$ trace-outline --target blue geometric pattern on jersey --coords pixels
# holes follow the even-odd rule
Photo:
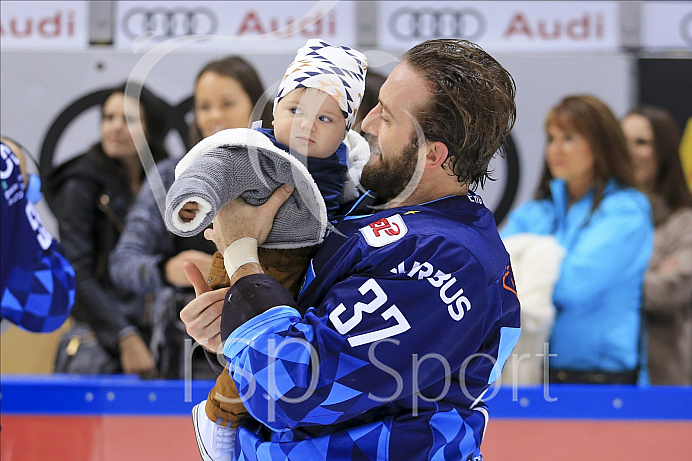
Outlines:
[[[224,349],[231,375],[251,417],[242,420],[238,430],[237,457],[243,460],[409,460],[481,460],[480,447],[488,413],[480,397],[486,390],[495,365],[500,369],[519,332],[519,305],[510,276],[509,258],[499,237],[492,214],[481,204],[467,197],[452,197],[420,206],[404,207],[342,222],[337,233],[327,236],[310,269],[316,278],[305,287],[297,303],[307,313],[301,317],[296,309],[277,305],[237,328],[227,339]]]
[[[275,432],[270,434],[270,441],[265,441],[254,431],[244,427],[239,427],[237,438],[237,443],[242,449],[236,451],[238,460],[259,461],[269,460],[276,461],[295,461],[370,460],[388,460],[387,453],[390,431],[385,424],[378,422],[358,427],[345,431],[345,436],[336,437],[326,436],[307,438],[300,440],[293,440],[292,436],[284,432]]]
[[[300,295],[302,295],[304,291],[310,284],[315,277],[314,269],[312,261],[311,261],[307,269],[307,270],[303,284],[301,288],[299,296]]]
[[[521,328],[505,327],[500,328],[500,341],[497,359],[491,371],[488,383],[491,384],[499,379],[503,368],[518,340],[521,332]]]
[[[268,426],[277,429],[296,426],[299,422],[308,425],[312,423],[321,425],[335,423],[347,413],[357,409],[362,400],[369,400],[366,394],[339,383],[342,379],[347,382],[352,374],[369,363],[347,354],[340,354],[336,356],[322,356],[321,360],[311,361],[312,342],[314,338],[314,330],[307,325],[294,322],[301,317],[295,309],[288,307],[275,307],[245,323],[228,338],[225,344],[224,353],[229,361],[229,372],[236,381],[242,399],[251,398],[255,385],[272,399],[257,399],[253,405],[247,406],[248,410],[256,419],[267,422]],[[291,403],[308,395],[308,400],[317,404],[298,406]],[[310,373],[312,364],[318,367],[319,373],[314,375]],[[313,383],[313,377],[320,377]]]
[[[34,268],[27,269],[16,266],[12,268],[8,278],[8,285],[2,295],[1,302],[2,316],[24,329],[34,332],[48,332],[53,331],[60,327],[68,316],[74,301],[76,287],[74,269],[64,257],[56,251],[51,255],[43,257],[37,261]]]
[[[61,255],[62,248],[43,227],[39,216],[32,204],[27,201],[23,180],[19,166],[19,160],[5,143],[0,143],[0,167],[3,179],[0,183],[1,192],[0,197],[0,295],[0,315],[24,329],[35,332],[47,332],[55,330],[67,319],[75,297],[75,274],[71,264]]]
[[[476,434],[471,426],[465,422],[459,413],[454,410],[434,414],[430,420],[430,425],[433,431],[434,437],[434,444],[431,451],[430,461],[437,461],[458,460],[465,459],[471,453],[475,456],[480,456],[480,449]],[[483,417],[479,412],[474,418]]]

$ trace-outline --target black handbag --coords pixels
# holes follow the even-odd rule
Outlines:
[[[121,372],[121,366],[118,357],[105,350],[98,341],[94,332],[84,323],[76,322],[63,336],[59,344],[55,362],[55,372],[71,374],[112,374]]]

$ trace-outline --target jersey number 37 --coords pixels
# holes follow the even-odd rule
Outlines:
[[[342,302],[330,313],[329,318],[337,331],[342,335],[346,335],[362,321],[365,314],[373,314],[384,305],[387,303],[388,296],[374,279],[369,279],[358,288],[362,296],[371,291],[375,294],[375,298],[368,303],[356,302],[353,308],[353,315],[349,318],[342,321],[341,316],[348,310]],[[354,347],[397,335],[410,329],[410,325],[402,313],[396,305],[393,304],[381,313],[381,316],[384,320],[395,319],[397,323],[391,326],[370,332],[352,336],[348,338],[349,344]]]

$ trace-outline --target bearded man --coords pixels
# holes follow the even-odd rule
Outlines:
[[[443,459],[482,460],[480,448],[489,414],[482,396],[499,375],[520,334],[519,310],[509,257],[498,234],[492,214],[473,191],[488,178],[488,165],[510,132],[515,120],[515,84],[510,74],[480,47],[467,41],[446,39],[423,42],[406,52],[381,88],[378,105],[365,117],[361,129],[370,135],[371,157],[362,174],[361,183],[378,200],[368,214],[348,213],[314,255],[299,301],[294,303],[278,283],[263,273],[255,250],[266,238],[276,211],[293,190],[281,186],[264,206],[252,207],[238,199],[220,211],[207,235],[227,257],[231,289],[210,291],[198,271],[186,268],[199,296],[180,313],[190,335],[210,350],[222,347],[230,373],[251,416],[240,422],[235,447],[235,459],[332,460]],[[219,330],[230,332],[222,341]]]

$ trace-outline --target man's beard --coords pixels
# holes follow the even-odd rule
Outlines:
[[[366,133],[365,138],[370,146],[371,152],[377,153],[379,157],[379,163],[372,165],[368,164],[363,168],[360,183],[366,190],[370,190],[376,196],[376,205],[381,205],[391,201],[402,193],[413,177],[416,169],[418,153],[417,138],[411,141],[396,158],[384,157],[381,152],[376,137]]]

